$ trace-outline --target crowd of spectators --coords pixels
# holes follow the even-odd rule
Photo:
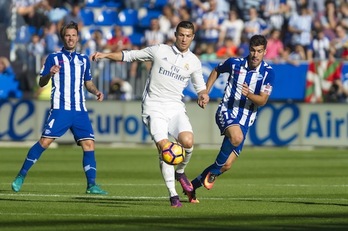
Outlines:
[[[172,43],[174,38],[174,30],[177,23],[181,20],[190,20],[195,24],[196,30],[195,40],[191,48],[202,60],[212,60],[246,56],[248,52],[248,39],[254,34],[265,34],[269,41],[265,58],[272,62],[286,62],[296,65],[301,61],[348,59],[348,0],[175,0],[159,1],[166,4],[159,5],[155,4],[160,0],[114,1],[120,3],[115,11],[119,12],[127,8],[132,8],[140,12],[144,7],[147,11],[155,8],[160,12],[159,16],[151,19],[148,26],[141,28],[143,39],[141,43],[133,44],[127,27],[123,27],[116,24],[100,27],[85,25],[84,19],[81,15],[81,10],[88,7],[88,2],[81,0],[18,0],[16,4],[17,15],[23,18],[25,24],[30,30],[30,39],[23,40],[17,39],[16,54],[24,63],[26,78],[35,79],[38,71],[38,54],[42,58],[49,53],[60,49],[61,44],[58,38],[59,27],[64,23],[72,20],[78,23],[81,30],[80,49],[83,53],[90,54],[96,51],[106,50],[115,51],[121,49],[139,48],[160,43]],[[138,76],[152,64],[126,64],[114,63],[108,64],[109,71],[108,76],[102,70],[106,65],[97,63],[95,72],[104,79],[97,84],[103,84],[107,81],[107,91],[115,93],[113,98],[131,99],[140,97],[143,81]],[[32,81],[26,81],[31,82],[27,88],[34,89]]]

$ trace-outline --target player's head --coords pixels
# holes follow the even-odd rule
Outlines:
[[[60,30],[60,36],[63,42],[64,46],[67,50],[75,50],[78,40],[78,24],[72,21],[71,22],[65,25],[64,24]]]
[[[194,25],[189,21],[182,21],[177,25],[175,33],[176,40],[175,43],[177,48],[182,52],[186,52],[189,48],[194,38],[195,33],[194,30]]]
[[[266,54],[267,40],[264,35],[255,35],[251,37],[249,43],[249,61],[248,59],[249,67],[252,69],[254,69],[259,66],[263,59],[265,54]]]

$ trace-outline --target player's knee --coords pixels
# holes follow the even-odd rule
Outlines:
[[[178,141],[184,148],[189,149],[193,147],[193,136],[191,135],[183,135],[179,137]]]
[[[47,149],[54,140],[55,139],[44,138],[44,137],[40,139],[39,142],[42,147],[42,148]]]
[[[237,147],[242,143],[244,138],[243,135],[243,134],[239,135],[236,135],[231,138],[230,141],[231,142],[233,146]]]
[[[92,140],[84,140],[80,142],[80,144],[83,150],[86,151],[90,151],[94,150],[94,141]]]
[[[180,143],[184,148],[189,149],[193,147],[193,140],[191,139],[187,139],[187,140],[182,141],[184,142],[180,142]]]

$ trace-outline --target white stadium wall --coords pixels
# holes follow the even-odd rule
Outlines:
[[[302,104],[270,103],[262,108],[256,122],[250,129],[245,144],[256,146],[323,146],[348,147],[348,112],[346,104]],[[138,100],[133,102],[107,101],[101,103],[94,101],[88,101],[87,105],[94,129],[97,142],[106,143],[152,143],[151,139],[141,120],[141,104]],[[0,141],[36,141],[40,136],[44,120],[49,110],[49,101],[42,101],[14,100],[12,101],[0,101]],[[195,102],[189,102],[186,107],[194,130],[196,144],[220,145],[222,139],[215,123],[215,111],[217,107],[217,102],[211,102],[204,110],[198,107]],[[74,140],[69,132],[56,141],[59,143],[70,143]]]

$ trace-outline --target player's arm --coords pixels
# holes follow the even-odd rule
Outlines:
[[[265,92],[260,92],[260,94],[256,94],[252,93],[249,89],[249,87],[247,83],[244,83],[242,87],[242,94],[245,96],[255,104],[258,106],[264,106],[267,102],[269,97],[269,93]]]
[[[217,69],[213,69],[208,78],[206,85],[206,89],[207,93],[209,93],[211,89],[219,75],[219,73],[215,70]]]
[[[123,61],[123,53],[122,51],[118,51],[118,52],[107,53],[97,52],[93,53],[90,57],[91,60],[93,61],[97,61],[101,59],[108,59],[116,61]]]
[[[88,80],[90,81],[85,81],[85,86],[87,90],[87,91],[97,96],[97,100],[99,101],[103,101],[104,95],[103,93],[99,91],[92,81],[93,80]]]
[[[49,73],[45,75],[40,77],[39,80],[39,85],[40,87],[44,87],[49,82],[50,78],[51,78],[57,73],[59,73],[61,66],[57,65],[53,65],[50,69],[50,72]]]

